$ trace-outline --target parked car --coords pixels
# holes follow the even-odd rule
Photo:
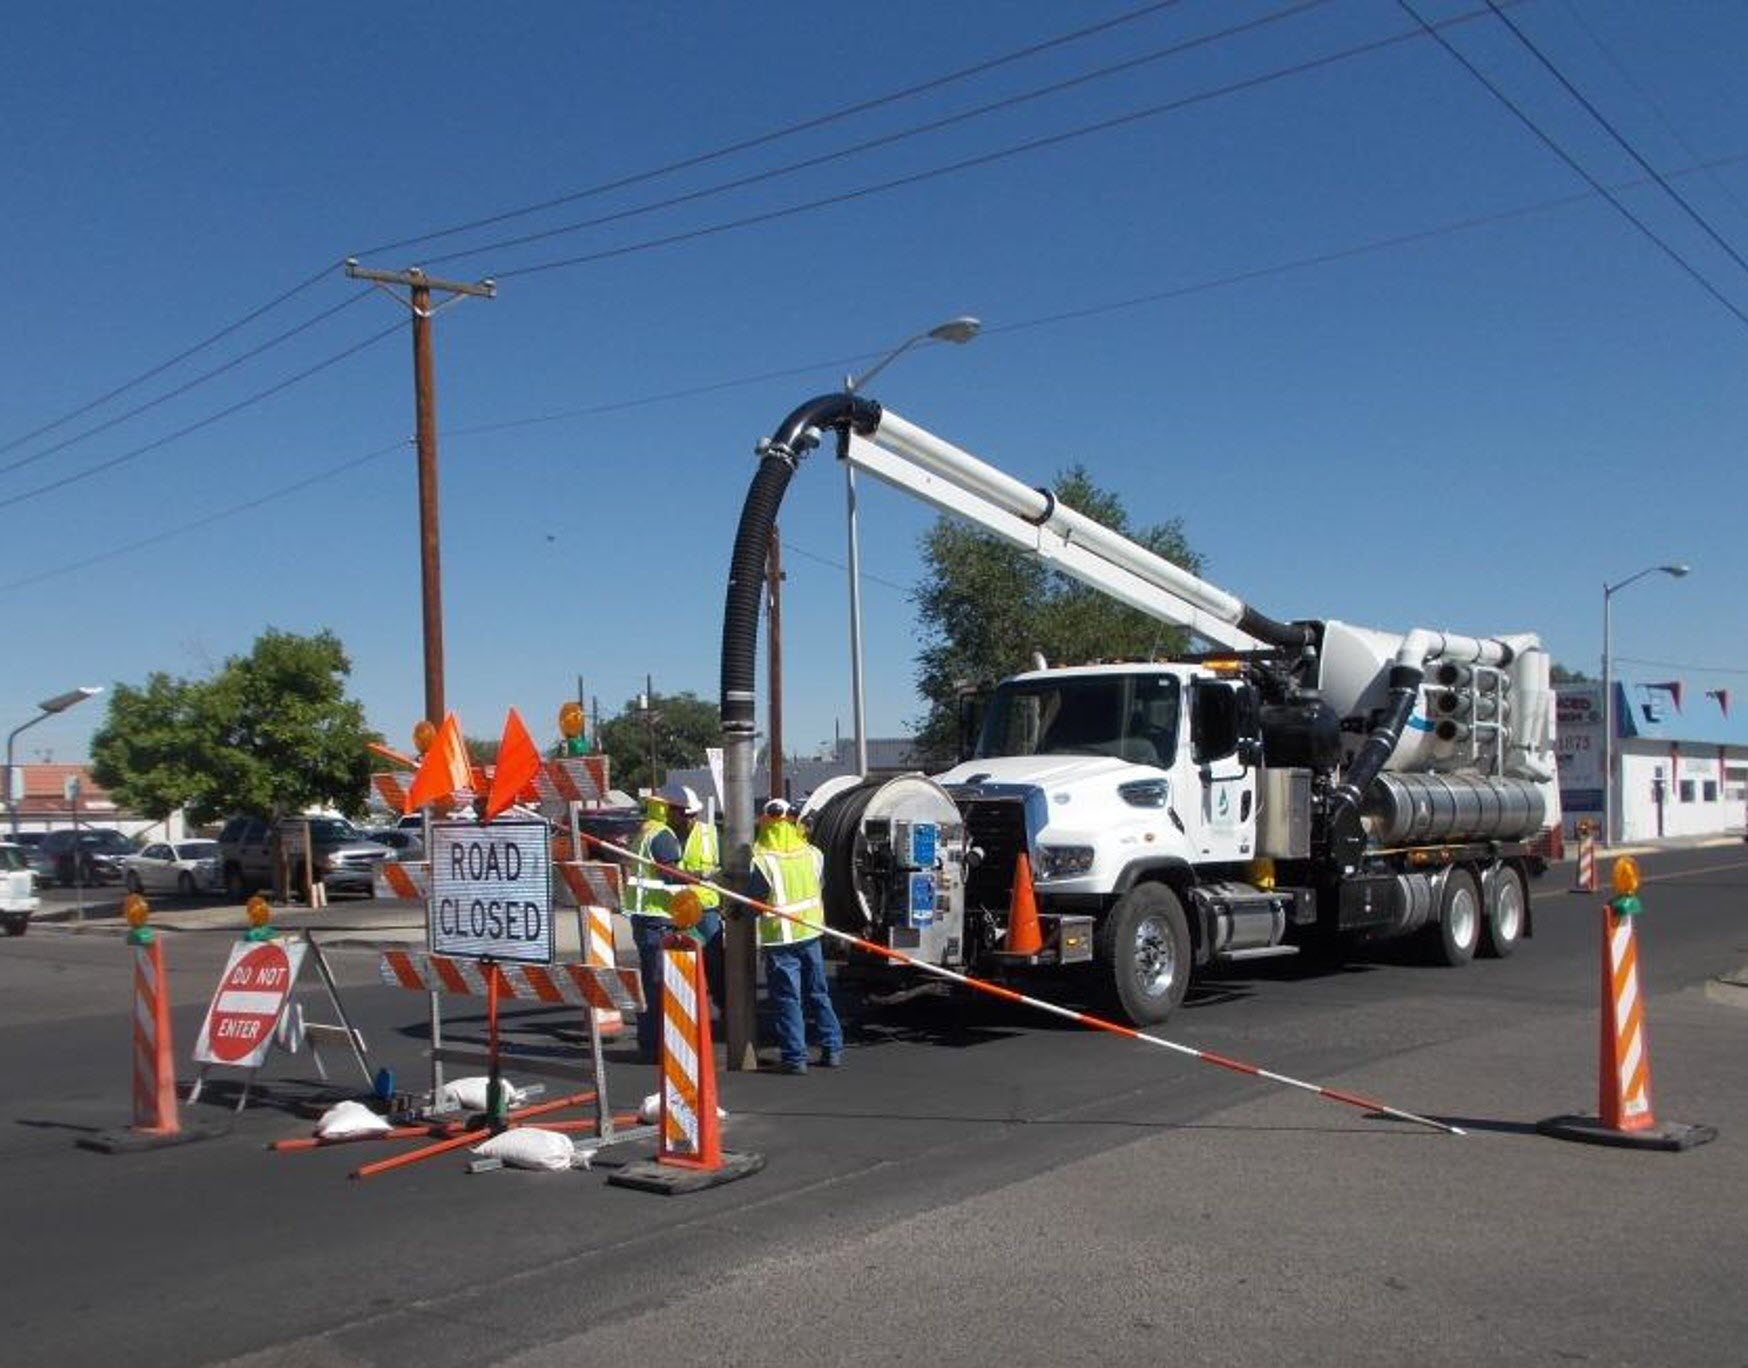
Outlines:
[[[186,897],[202,892],[215,892],[222,888],[217,841],[209,839],[190,839],[175,843],[159,842],[150,844],[124,861],[124,876],[127,887],[134,892],[174,892]]]
[[[35,890],[35,875],[25,847],[9,842],[0,842],[0,926],[7,935],[16,936],[26,934],[32,913],[40,906]]]
[[[409,863],[422,862],[427,858],[421,832],[400,827],[369,829],[364,834],[368,840],[386,846],[393,852],[392,857],[396,862]]]
[[[322,816],[284,818],[276,826],[261,817],[236,816],[227,822],[218,839],[224,889],[237,898],[274,884],[275,837],[286,859],[289,887],[307,897],[303,834],[308,830],[314,877],[323,882],[329,892],[354,892],[373,897],[376,870],[392,856],[388,847],[369,841],[345,818]]]
[[[124,875],[123,861],[137,849],[119,830],[108,828],[68,828],[47,832],[31,857],[40,886],[86,884],[119,883]]]

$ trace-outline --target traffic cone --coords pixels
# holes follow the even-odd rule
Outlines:
[[[626,1165],[609,1176],[609,1183],[672,1195],[714,1186],[755,1173],[765,1165],[761,1154],[727,1152],[722,1149],[708,993],[701,945],[689,935],[670,935],[664,944],[662,1085],[658,1148],[655,1160]]]
[[[1003,946],[1003,954],[1028,957],[1037,955],[1043,947],[1042,937],[1028,856],[1022,850],[1015,863],[1006,937]]]
[[[133,1084],[133,1129],[145,1135],[171,1137],[180,1131],[171,1032],[170,1005],[161,940],[154,936],[146,943],[134,943]]]
[[[1560,1138],[1625,1147],[1682,1150],[1717,1137],[1711,1126],[1656,1122],[1651,1100],[1650,1065],[1638,971],[1638,959],[1634,922],[1640,911],[1638,869],[1629,856],[1616,860],[1611,879],[1616,894],[1602,909],[1600,1046],[1597,1116],[1561,1116],[1538,1122],[1537,1131]]]
[[[1586,892],[1595,892],[1598,888],[1596,868],[1596,840],[1587,826],[1580,836],[1579,851],[1576,864],[1573,891]]]

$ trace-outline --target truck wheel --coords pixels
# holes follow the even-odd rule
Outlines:
[[[1474,956],[1480,936],[1483,917],[1481,899],[1475,877],[1467,869],[1453,868],[1444,877],[1439,904],[1438,920],[1435,929],[1437,962],[1454,967],[1468,963]]]
[[[1511,954],[1522,936],[1526,919],[1526,895],[1522,875],[1511,865],[1503,865],[1492,881],[1481,933],[1480,952],[1485,956],[1504,958]]]
[[[1108,986],[1122,1012],[1138,1027],[1164,1022],[1185,997],[1191,963],[1191,944],[1186,918],[1177,895],[1163,883],[1141,883],[1124,895],[1099,925],[1098,961],[1109,974]]]
[[[27,932],[30,918],[28,913],[23,914],[12,914],[5,919],[4,926],[5,931],[8,936],[23,936]]]

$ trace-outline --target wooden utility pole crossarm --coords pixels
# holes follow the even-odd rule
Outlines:
[[[490,280],[473,283],[435,279],[416,268],[396,272],[367,269],[350,259],[345,266],[348,277],[376,284],[410,309],[413,337],[425,680],[425,717],[435,725],[445,716],[442,609],[438,499],[435,376],[431,321],[436,311],[431,304],[432,290],[451,296],[447,303],[463,297],[495,298],[496,285]],[[404,287],[410,292],[404,301],[390,286]]]

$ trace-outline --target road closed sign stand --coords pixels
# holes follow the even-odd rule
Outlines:
[[[487,1113],[494,1128],[502,1123],[506,1109],[501,1073],[499,1038],[499,963],[551,965],[555,949],[552,918],[550,831],[544,822],[510,821],[485,824],[443,821],[431,825],[428,943],[433,955],[479,960],[485,974],[488,1026],[488,1072]]]
[[[243,1110],[255,1075],[273,1047],[278,1026],[287,1009],[307,948],[303,941],[244,940],[234,944],[206,1014],[193,1054],[201,1067],[188,1101],[197,1101],[211,1066],[225,1066],[249,1071],[235,1109]]]

